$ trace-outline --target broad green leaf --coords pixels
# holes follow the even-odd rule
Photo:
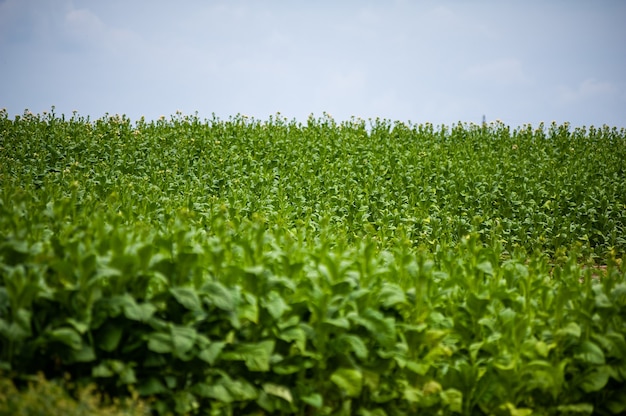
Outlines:
[[[595,306],[598,308],[611,308],[614,306],[613,305],[606,294],[604,293],[600,293],[595,296]]]
[[[82,340],[80,335],[75,329],[66,327],[57,328],[47,332],[49,339],[55,341],[60,342],[68,346],[77,351],[82,349]]]
[[[363,381],[361,372],[355,369],[345,368],[340,368],[331,375],[330,380],[336,385],[349,397],[356,397],[360,395],[362,387],[362,381]]]
[[[260,276],[264,273],[265,269],[262,265],[254,265],[256,266],[251,266],[245,267],[243,271],[251,275],[256,276],[254,277]]]
[[[17,240],[13,238],[7,238],[0,246],[0,253],[8,263],[10,265],[17,265],[21,264],[25,261],[29,254],[29,249],[28,242],[21,240]]]
[[[349,329],[350,327],[350,322],[347,318],[343,317],[340,317],[336,318],[327,318],[323,320],[323,323],[326,324],[336,327],[345,329]]]
[[[381,289],[378,294],[378,299],[382,306],[386,308],[390,308],[395,306],[399,304],[404,304],[407,302],[405,292],[399,286],[395,284],[387,283]]]
[[[492,276],[494,275],[494,272],[493,267],[490,261],[486,260],[484,260],[477,265],[477,268],[487,275]]]
[[[255,400],[258,396],[257,390],[248,382],[244,380],[234,380],[227,376],[223,376],[219,380],[215,381],[210,384],[206,383],[199,383],[192,387],[192,391],[196,394],[202,397],[212,398],[220,401],[224,403],[230,403],[236,401],[240,401]]]
[[[596,344],[591,341],[583,341],[577,349],[576,351],[575,358],[585,362],[591,364],[601,365],[605,363],[605,359],[604,354],[601,348]]]
[[[154,352],[159,353],[171,353],[173,350],[173,346],[172,337],[170,333],[155,332],[148,335],[148,349]]]
[[[305,330],[299,326],[295,326],[293,327],[287,328],[281,331],[277,338],[287,342],[294,342],[301,352],[306,350],[306,343],[307,339]]]
[[[624,414],[626,411],[626,396],[620,392],[615,392],[609,400],[607,404],[607,408],[614,414]]]
[[[476,361],[481,350],[485,345],[485,344],[484,340],[480,342],[476,342],[469,345],[468,349],[470,354],[470,358],[474,361]]]
[[[199,352],[198,358],[210,364],[210,365],[214,365],[221,352],[226,344],[223,342],[218,342],[216,341],[211,343],[208,347],[206,347]]]
[[[600,366],[592,369],[584,374],[581,381],[581,387],[586,393],[598,391],[605,387],[609,379],[610,373],[610,369],[606,366]]]
[[[7,322],[7,320],[0,318],[0,335],[4,336],[9,340],[15,342],[24,340],[29,338],[32,334],[30,323],[31,312],[25,309],[19,309],[13,322]]]
[[[406,362],[406,368],[411,371],[422,376],[426,374],[430,368],[431,365],[427,362],[416,362],[410,360]]]
[[[180,326],[171,326],[171,338],[173,346],[172,354],[177,357],[182,359],[186,359],[185,354],[189,352],[193,348],[197,336],[197,332],[194,328],[190,327]]]
[[[154,368],[161,367],[166,365],[168,361],[164,355],[164,354],[152,352],[153,351],[147,351],[143,361],[142,366],[146,368]]]
[[[569,415],[578,415],[583,416],[588,415],[592,415],[594,411],[594,405],[587,403],[580,403],[576,404],[561,405],[557,406],[557,410],[560,414]]]
[[[354,322],[366,328],[377,341],[386,346],[394,344],[396,336],[395,326],[395,322],[393,318],[385,318],[380,312],[370,308],[364,311],[361,315],[351,314],[350,319]]]
[[[380,386],[381,382],[381,376],[380,372],[375,369],[371,370],[365,369],[360,369],[363,377],[363,386],[368,387],[370,391],[374,392],[379,391]],[[386,381],[383,376],[383,383],[387,382]]]
[[[581,334],[581,329],[579,325],[577,323],[573,322],[569,322],[565,327],[561,328],[557,331],[557,335],[562,336],[572,337],[577,339],[580,338]]]
[[[176,301],[187,309],[193,311],[201,311],[202,307],[199,296],[194,289],[187,287],[175,287],[168,290],[173,296],[176,300]]]
[[[237,315],[240,320],[245,321],[249,321],[255,324],[259,324],[259,309],[257,299],[257,297],[250,293],[246,293],[243,295],[245,302],[237,306]]]
[[[275,341],[273,340],[267,340],[256,343],[241,344],[236,346],[235,347],[234,351],[223,352],[221,358],[225,360],[237,360],[244,361],[247,367],[250,371],[269,372],[271,355],[274,349]]]
[[[130,296],[125,296],[123,306],[124,314],[127,318],[131,320],[143,322],[147,322],[152,316],[156,310],[156,308],[153,304],[146,302],[147,303],[138,304],[135,299]]]
[[[15,326],[20,330],[26,334],[31,335],[31,328],[32,312],[30,309],[20,308],[14,316],[14,320],[11,324]]]
[[[353,290],[349,292],[348,299],[353,302],[371,294],[372,290],[367,288],[363,288],[361,289]],[[335,299],[340,299],[344,297],[346,295],[338,295],[333,297]]]
[[[531,391],[536,389],[541,391],[548,392],[554,388],[556,383],[554,378],[554,374],[548,370],[541,370],[537,369],[529,372],[532,378],[526,382],[525,387],[527,390]]]
[[[528,416],[532,414],[534,410],[527,408],[517,408],[513,403],[507,402],[499,407],[500,413],[507,414],[511,416]],[[460,409],[458,412],[460,413]]]
[[[94,349],[90,346],[84,344],[80,350],[76,350],[71,353],[70,357],[70,361],[77,362],[92,362],[96,360],[96,355]]]
[[[534,346],[534,347],[537,352],[541,357],[546,358],[548,355],[550,350],[550,346],[543,341],[537,341]]]
[[[264,383],[262,386],[264,391],[268,394],[279,397],[290,403],[294,402],[293,401],[293,397],[291,391],[287,386],[270,383]]]
[[[0,316],[4,316],[7,312],[9,308],[11,305],[10,298],[8,293],[6,287],[2,286],[0,286]]]
[[[383,409],[379,407],[372,410],[366,409],[362,407],[359,410],[359,415],[362,416],[387,416],[387,414]]]
[[[321,395],[317,393],[314,393],[303,396],[300,396],[300,400],[309,405],[317,409],[320,409],[323,405],[323,399]]]
[[[244,379],[236,380],[225,378],[224,377],[223,381],[232,396],[235,400],[242,401],[255,400],[258,396],[258,392],[254,386]]]
[[[233,293],[220,283],[213,281],[209,281],[202,288],[202,293],[206,298],[208,300],[209,304],[225,311],[235,311],[236,307],[236,301],[233,296]]]
[[[179,384],[178,381],[177,377],[173,375],[164,375],[163,378],[168,389],[172,390],[176,389],[177,385]]]
[[[203,383],[193,390],[200,396],[214,399],[220,401],[224,403],[230,403],[234,401],[233,397],[228,390],[224,385],[218,384],[207,385]]]
[[[213,396],[217,394],[222,397],[217,399],[223,402],[228,394],[226,389],[221,385],[221,391],[217,392],[214,387],[214,384],[210,384],[205,382],[199,382],[190,387],[190,389],[196,396],[208,398],[217,398]]]
[[[199,404],[196,398],[191,392],[187,391],[176,391],[173,396],[175,405],[175,410],[177,414],[188,414],[199,407]]]
[[[268,341],[263,341],[256,344],[250,344],[246,346],[239,351],[242,355],[247,366],[250,371],[269,371],[270,358],[273,351],[275,342],[272,340],[266,340]]]
[[[500,311],[498,315],[499,315],[501,322],[506,326],[511,325],[513,325],[508,323],[512,321],[513,321],[517,315],[515,311],[510,308],[507,307]]]
[[[139,384],[137,390],[140,396],[151,396],[159,394],[166,393],[167,389],[163,383],[156,377],[147,377],[139,380]]]
[[[122,271],[116,268],[114,268],[107,266],[99,266],[97,269],[96,276],[95,274],[95,279],[100,280],[107,278],[116,277],[118,277],[122,275]],[[71,270],[71,265],[68,264],[69,269],[68,274]]]
[[[116,317],[124,312],[125,306],[136,307],[136,302],[133,297],[128,294],[123,295],[116,295],[106,298],[102,299],[101,308],[106,312],[109,317]]]
[[[432,347],[436,345],[442,341],[448,334],[448,331],[435,329],[430,329],[425,332],[425,340],[427,345]]]
[[[611,301],[615,304],[619,305],[622,308],[626,306],[626,283],[620,283],[615,285],[611,291],[610,294]]]
[[[597,334],[593,334],[592,339],[596,342],[602,347],[603,351],[606,351],[606,356],[610,357],[623,358],[626,354],[626,342],[623,335],[615,332],[611,332],[605,335]]]
[[[111,352],[117,348],[122,337],[123,331],[123,327],[112,323],[108,323],[99,329],[97,336],[97,346],[101,349],[105,351]]]
[[[443,403],[447,405],[451,412],[456,413],[462,413],[463,401],[463,393],[456,389],[450,388],[452,389],[447,389],[441,393],[441,398]],[[516,416],[525,416],[531,413],[516,413]]]
[[[419,389],[408,385],[406,386],[405,386],[402,392],[402,398],[408,402],[411,403],[419,403],[423,401],[424,395],[422,391]]]
[[[488,293],[482,293],[478,295],[472,292],[469,292],[466,301],[466,305],[469,310],[474,314],[478,316],[482,315],[485,308],[486,308],[490,301]]]
[[[439,393],[442,391],[442,387],[440,383],[434,380],[431,380],[427,382],[422,386],[422,392],[426,395],[430,395]]]
[[[88,331],[89,327],[89,323],[87,322],[83,322],[76,320],[78,319],[71,318],[67,318],[66,322],[76,329],[81,335],[86,333]]]
[[[479,324],[489,328],[490,332],[495,332],[497,327],[497,321],[494,317],[490,316],[481,317],[478,321]]]
[[[283,360],[279,362],[272,365],[272,372],[281,375],[285,375],[297,373],[304,369],[314,367],[310,364],[310,360],[300,360],[301,362],[290,364],[288,360]]]
[[[504,353],[494,359],[493,362],[493,366],[501,370],[514,370],[517,364],[517,363],[513,356],[509,354]]]
[[[128,365],[127,364],[119,374],[119,382],[122,384],[136,384],[137,380],[134,369],[130,366]]]
[[[337,344],[339,348],[339,351],[343,353],[348,352],[353,352],[358,358],[362,359],[366,359],[369,353],[367,348],[363,340],[359,336],[351,334],[341,334],[337,339]]]
[[[277,410],[280,404],[281,399],[275,396],[270,395],[264,391],[261,391],[256,401],[257,405],[270,414],[274,414]]]
[[[107,378],[112,377],[116,374],[115,373],[105,362],[102,363],[92,368],[92,377],[99,378]]]
[[[261,301],[263,305],[274,319],[279,319],[289,308],[289,307],[282,297],[277,293],[275,291],[271,291],[266,298]]]

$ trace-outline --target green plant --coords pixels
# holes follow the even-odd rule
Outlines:
[[[15,416],[38,416],[57,415],[61,414],[71,416],[93,415],[106,416],[118,416],[145,415],[149,414],[149,407],[135,397],[131,400],[124,400],[114,399],[111,403],[107,403],[96,391],[95,385],[77,389],[75,398],[70,395],[65,387],[57,383],[45,379],[40,373],[22,389],[17,389],[13,381],[5,376],[0,377],[0,414]]]
[[[303,124],[277,116],[263,122],[238,115],[224,120],[179,115],[151,122],[110,115],[97,120],[25,113],[11,121],[3,111],[0,118],[0,368],[23,379],[41,371],[55,383],[67,373],[79,385],[93,385],[111,397],[124,398],[133,390],[159,414],[512,414],[621,414],[626,408],[621,395],[625,378],[626,267],[624,263],[626,132],[609,127],[526,126],[513,130],[503,124],[439,126],[359,119],[338,123],[326,114]]]

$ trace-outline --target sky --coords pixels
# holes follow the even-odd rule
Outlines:
[[[336,120],[379,118],[414,123],[451,124],[499,120],[511,126],[568,121],[573,126],[626,126],[626,1],[618,0],[496,0],[445,0],[433,1],[385,0],[265,0],[168,0],[0,0],[0,105],[13,117],[25,112],[42,113],[54,107],[57,114],[89,116],[92,120],[106,115],[124,114],[132,120],[173,116],[177,113],[225,119],[240,114],[264,120],[279,113],[282,117],[304,121],[311,115],[321,117],[325,111]]]

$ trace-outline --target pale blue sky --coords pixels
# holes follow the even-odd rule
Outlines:
[[[573,126],[606,124],[626,128],[626,0],[442,1],[275,1],[35,0],[0,0],[0,104],[13,116],[27,109],[38,114],[55,106],[57,113],[89,115],[92,119],[108,114],[125,114],[134,120],[143,115],[149,119],[181,113],[223,118],[240,113],[264,120],[278,112],[289,119],[305,120],[310,113],[320,117],[325,110],[339,121],[354,117],[433,123],[481,122],[482,116],[514,125],[571,121]]]

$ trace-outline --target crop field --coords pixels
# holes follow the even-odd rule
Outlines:
[[[124,415],[145,405],[141,414],[282,415],[612,415],[626,412],[626,130],[608,127],[580,127],[553,124],[512,128],[501,123],[440,125],[354,119],[338,123],[327,114],[301,123],[276,115],[262,121],[238,115],[225,120],[177,114],[151,122],[107,115],[94,121],[79,115],[25,114],[12,119],[0,111],[0,412],[16,414],[30,402],[14,399],[43,377],[75,397],[79,387],[91,385],[107,403],[127,398]]]

